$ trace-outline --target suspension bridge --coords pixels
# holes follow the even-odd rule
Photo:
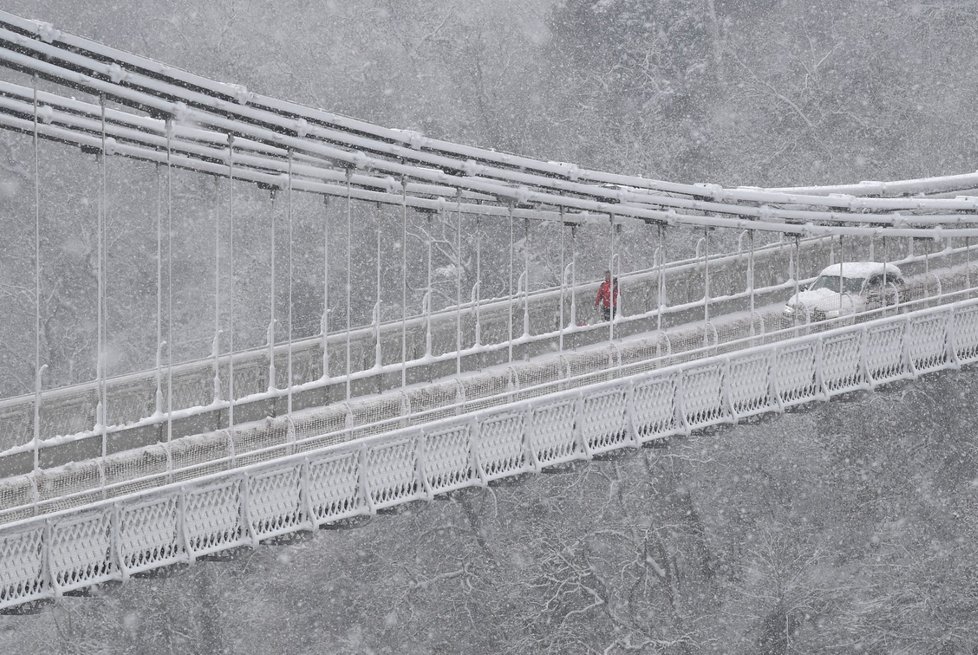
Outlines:
[[[978,173],[902,181],[781,189],[676,183],[598,171],[471,147],[359,121],[208,79],[0,11],[0,141],[22,162],[17,178],[0,188],[5,229],[3,276],[17,291],[4,296],[5,374],[0,385],[0,610],[383,508],[564,463],[963,364],[978,360],[978,301],[974,294],[971,238],[978,235]],[[898,265],[905,283],[891,303],[826,320],[784,315],[784,304],[828,265],[867,261]],[[593,313],[595,294],[606,269],[622,290],[610,321]]]

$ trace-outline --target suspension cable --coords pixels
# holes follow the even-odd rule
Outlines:
[[[407,331],[406,326],[407,318],[407,211],[406,178],[402,174],[401,183],[402,192],[401,199],[401,241],[400,245],[401,251],[401,291],[402,309],[401,332],[401,382],[402,390],[406,385],[407,357]]]
[[[509,226],[509,264],[508,275],[509,279],[508,298],[507,304],[508,308],[508,362],[511,366],[513,359],[513,320],[514,268],[514,220],[512,202],[507,207]]]
[[[322,365],[322,380],[328,380],[330,376],[328,345],[329,323],[329,250],[329,199],[327,195],[324,200],[323,241],[324,249],[323,272],[323,309],[321,321]]]
[[[101,434],[101,454],[103,458],[107,455],[107,403],[105,377],[105,292],[105,278],[106,268],[105,261],[106,185],[106,130],[105,97],[104,93],[100,95],[101,125],[101,150],[99,158],[100,177],[97,246],[97,274],[98,316],[97,357],[98,403],[97,420]]]
[[[172,142],[173,126],[172,117],[167,117],[166,122],[166,156],[167,178],[167,298],[167,414],[167,451],[170,452],[169,444],[172,440],[173,422],[172,414],[173,410],[173,361],[172,352],[173,330],[173,305],[172,298],[173,284],[172,267],[173,259],[172,238],[173,234],[172,223],[172,194],[173,190],[172,169]]]
[[[456,197],[457,201],[456,208],[456,311],[456,375],[461,375],[462,328],[462,310],[461,293],[462,271],[462,242],[461,238],[462,230],[461,193],[459,190]]]
[[[351,314],[352,260],[351,255],[352,241],[352,209],[351,186],[352,170],[347,168],[346,175],[347,188],[346,207],[347,228],[346,251],[346,375],[345,389],[346,393],[346,400],[349,401],[351,397]]]
[[[41,338],[40,317],[41,312],[40,299],[41,262],[40,257],[40,208],[38,110],[38,76],[36,72],[32,77],[33,95],[33,133],[32,138],[33,160],[33,186],[34,222],[34,271],[35,283],[34,296],[35,322],[34,366],[33,449],[33,469],[35,473],[39,470],[40,429],[40,414],[42,371],[40,363],[40,342]]]
[[[560,287],[559,308],[559,319],[558,350],[559,354],[563,352],[565,321],[564,320],[565,288],[566,284],[565,275],[565,230],[564,217],[565,210],[562,205],[559,209],[560,217],[559,228],[560,259],[559,274]]]
[[[293,281],[294,267],[293,256],[294,252],[293,245],[293,150],[290,146],[288,150],[287,228],[288,250],[288,289],[287,338],[288,342],[287,351],[287,413],[291,421],[293,407],[293,347],[292,343],[293,337]]]
[[[233,209],[234,187],[234,136],[229,133],[228,138],[228,194],[227,201],[228,205],[229,237],[229,261],[228,265],[229,285],[229,315],[228,319],[229,337],[228,384],[229,406],[229,417],[228,422],[233,444],[233,437],[235,428],[234,419],[234,410],[236,402],[234,384],[235,364],[235,327],[234,323],[236,286],[234,264],[235,260],[234,237],[234,213]]]

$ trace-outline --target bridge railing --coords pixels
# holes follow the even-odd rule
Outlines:
[[[329,447],[219,473],[194,481],[160,488],[0,527],[0,609],[180,562],[280,535],[475,485],[669,437],[841,394],[978,361],[978,300],[973,300],[815,333],[704,360],[675,365],[577,389],[562,391]]]
[[[44,468],[72,461],[99,457],[101,452],[108,454],[210,431],[229,427],[227,407],[213,404],[178,413],[170,426],[159,415],[132,426],[111,428],[102,433],[92,431],[42,442]],[[518,358],[556,349],[559,340],[564,339],[570,349],[608,340],[606,323],[595,327],[536,335],[518,344],[515,351]],[[917,255],[905,259],[902,264],[908,274],[934,266],[945,278],[945,291],[963,287],[969,275],[951,268],[937,268],[941,264],[968,261],[969,255],[961,249],[951,249],[934,255]],[[342,380],[328,385],[315,380],[292,391],[295,409],[343,402]],[[257,395],[239,411],[235,425],[286,413],[283,390]],[[389,367],[378,370],[368,368],[361,373],[360,382],[369,386],[359,388],[358,393],[369,393],[398,387],[398,368]],[[658,318],[654,310],[645,314],[618,318],[615,338],[656,330]],[[482,369],[487,366],[506,363],[505,352],[498,347],[494,350],[484,347],[465,354],[463,370]],[[664,328],[684,323],[703,322],[705,315],[701,301],[672,308],[661,324]],[[429,379],[451,375],[455,372],[456,360],[454,354],[420,361],[428,367]],[[448,413],[457,402],[457,397],[481,397],[483,390],[471,388],[468,380],[462,393],[455,392],[460,383],[450,383],[451,391],[436,394]],[[742,293],[711,299],[717,309],[715,316],[743,309],[746,295]],[[756,298],[775,303],[782,302],[793,291],[791,281],[762,290],[755,290]],[[732,327],[721,322],[711,327],[714,331],[719,328],[724,334],[705,335],[704,340],[716,344],[738,338],[746,327]],[[913,290],[914,296],[939,295],[942,286],[938,278],[916,282]],[[768,317],[758,314],[753,319],[759,333],[776,331],[781,327],[778,314]],[[28,454],[27,447],[7,458],[9,473],[31,471],[30,460],[13,465],[15,459]],[[206,394],[213,374],[205,368],[196,386]],[[667,334],[654,338],[655,348],[644,356],[655,356],[672,345],[659,343]],[[100,445],[107,437],[112,447],[102,451]],[[235,427],[233,439],[240,440],[243,431]],[[415,397],[420,391],[414,388],[409,395]],[[262,365],[253,367],[252,371],[264,370]],[[174,430],[168,435],[164,431],[168,426]],[[427,401],[413,405],[430,406]],[[953,280],[961,283],[954,287]]]
[[[886,306],[863,314],[807,324],[784,318],[780,304],[766,306],[750,317],[736,315],[703,325],[687,325],[684,329],[658,332],[647,336],[518,363],[430,384],[330,405],[311,410],[222,429],[143,448],[125,451],[11,478],[0,484],[0,523],[75,506],[180,479],[186,480],[210,473],[318,447],[351,441],[371,435],[558,391],[725,353],[762,343],[772,343],[813,331],[821,331],[898,312],[914,311],[972,297],[975,289],[968,284],[969,268],[966,264],[940,270],[941,276],[926,272],[909,278],[899,306]]]
[[[421,370],[428,340],[432,344],[431,355],[438,357],[455,352],[461,329],[462,348],[489,351],[506,347],[509,334],[509,311],[512,303],[513,334],[518,338],[523,332],[523,314],[529,314],[529,336],[545,335],[564,327],[572,331],[588,317],[598,282],[586,282],[575,287],[542,289],[513,299],[488,299],[402,320],[387,321],[378,326],[360,326],[349,332],[333,332],[327,336],[329,369],[327,378],[338,379],[347,374],[369,371],[376,366],[376,337],[380,335],[383,366],[400,364],[402,335],[405,339],[410,382],[436,377]],[[173,365],[173,398],[171,404],[164,373],[163,385],[157,398],[158,371],[151,370],[106,379],[106,427],[130,425],[168,407],[174,411],[212,405],[216,400],[229,399],[232,361],[234,369],[234,400],[238,400],[276,388],[288,388],[288,357],[292,357],[292,386],[323,379],[323,341],[321,335],[279,345],[274,349],[276,380],[270,382],[268,348],[261,348]],[[659,275],[664,277],[665,306],[677,308],[704,297],[704,270],[709,265],[716,297],[745,290],[749,283],[746,270],[747,253],[721,254],[669,263],[622,275],[624,315],[641,313],[640,309],[658,307]],[[42,392],[40,404],[40,436],[47,438],[90,431],[95,423],[98,389],[94,382]],[[0,451],[26,444],[33,437],[34,395],[0,400]],[[790,254],[786,243],[759,246],[755,253],[755,286],[758,291],[788,279]],[[813,262],[826,260],[831,247],[827,239],[807,239],[800,241],[800,252]],[[345,347],[348,337],[351,343],[351,360],[347,366]],[[571,322],[571,304],[578,308],[575,322]],[[215,399],[215,377],[219,382],[220,397]],[[442,368],[453,368],[450,360]]]

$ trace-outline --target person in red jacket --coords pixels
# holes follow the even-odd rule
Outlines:
[[[605,279],[599,287],[594,303],[595,308],[600,307],[604,321],[610,320],[612,316],[616,311],[618,301],[619,291],[617,279],[612,281],[611,271],[605,270]]]

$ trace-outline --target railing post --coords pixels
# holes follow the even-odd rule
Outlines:
[[[310,531],[314,531],[318,528],[318,523],[310,492],[309,479],[309,457],[304,457],[300,465],[299,471],[300,477],[300,503]]]
[[[254,529],[251,519],[250,496],[250,486],[248,482],[248,478],[246,474],[238,476],[240,501],[240,511],[239,515],[243,531],[248,538],[252,547],[259,545],[259,540]]]
[[[368,451],[366,446],[361,446],[358,455],[358,466],[359,474],[358,478],[359,486],[359,491],[363,498],[370,515],[376,515],[376,508],[371,495],[368,477],[369,470],[368,461]]]
[[[420,486],[424,489],[425,498],[429,501],[433,499],[434,495],[427,473],[426,448],[426,442],[423,429],[420,429],[415,438],[414,450],[415,458],[415,474]]]
[[[864,327],[860,329],[859,348],[859,365],[866,388],[873,391],[875,384],[870,373],[866,359],[867,337],[867,329]]]
[[[188,564],[193,564],[196,558],[191,540],[187,530],[187,513],[186,490],[184,486],[180,486],[178,494],[177,511],[178,514],[177,519],[178,539],[182,544],[187,555]]]
[[[824,379],[824,338],[820,335],[816,342],[815,365],[815,378],[816,386],[820,391],[823,401],[829,400],[831,396],[830,392]]]
[[[479,421],[479,416],[475,415],[469,421],[469,427],[468,431],[469,439],[469,454],[471,465],[480,479],[481,486],[485,487],[488,483],[487,476],[482,465],[479,448],[479,444],[481,437],[481,424]]]
[[[910,344],[911,340],[911,336],[912,324],[909,317],[904,317],[903,324],[903,328],[901,336],[901,357],[903,361],[905,369],[910,379],[915,379],[919,376],[916,367],[913,361]]]
[[[771,396],[777,404],[779,414],[784,412],[784,405],[783,401],[777,380],[777,359],[778,347],[772,347],[768,355],[768,367],[767,365],[769,388],[769,392]]]
[[[115,501],[112,505],[110,524],[110,536],[111,544],[109,557],[114,559],[116,566],[120,572],[122,582],[126,582],[130,578],[130,574],[121,551],[120,524],[121,520],[119,503]]]
[[[521,419],[522,443],[524,452],[534,472],[538,473],[543,469],[537,457],[534,443],[532,426],[533,408],[532,403],[529,403],[524,406],[522,420]]]
[[[53,535],[53,529],[51,519],[45,519],[44,526],[42,561],[43,576],[46,582],[51,588],[55,598],[61,598],[62,592],[57,577],[53,561],[52,545]]]
[[[573,432],[574,440],[578,445],[582,453],[584,459],[590,459],[594,456],[584,436],[583,425],[583,396],[577,392],[574,402],[574,419]]]
[[[625,397],[626,426],[630,433],[632,445],[633,449],[641,446],[641,440],[637,416],[634,401],[634,392],[635,384],[634,380],[629,380],[626,386]]]
[[[674,410],[677,414],[681,428],[684,434],[688,436],[691,432],[691,427],[686,415],[685,396],[685,386],[686,372],[684,368],[683,370],[679,371],[677,380],[674,386],[675,399],[674,406]]]
[[[961,366],[957,352],[956,341],[956,336],[953,327],[954,325],[955,311],[951,309],[943,313],[945,317],[945,348],[953,369],[958,370]]]
[[[730,422],[734,424],[738,423],[739,417],[734,405],[730,388],[730,356],[725,356],[722,361],[720,368],[722,393],[724,402],[728,409],[731,418]]]

